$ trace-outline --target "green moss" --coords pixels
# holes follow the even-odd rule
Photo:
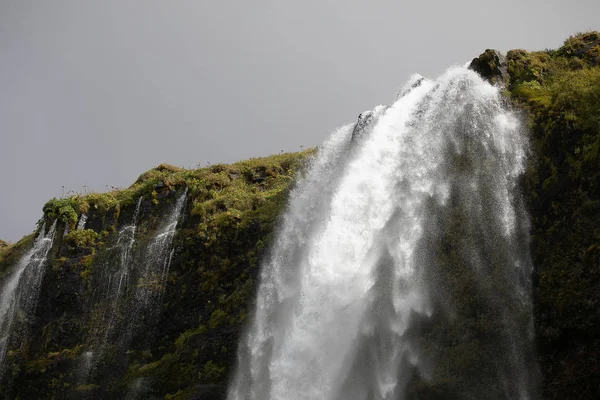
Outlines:
[[[88,384],[84,385],[80,385],[75,388],[75,391],[78,392],[92,392],[97,390],[101,387],[99,385],[93,384]]]
[[[45,373],[47,369],[55,366],[65,360],[75,360],[81,352],[82,346],[74,346],[76,347],[62,349],[61,351],[51,352],[43,354],[37,359],[28,361],[25,366],[29,371],[33,371],[37,373]]]
[[[600,64],[598,56],[599,32],[588,32],[572,36],[557,50],[530,53],[519,51],[509,53],[510,93],[515,104],[528,110],[533,154],[524,182],[524,187],[532,220],[532,251],[536,268],[535,305],[536,331],[546,398],[592,398],[596,390],[588,377],[600,374],[598,366],[588,360],[600,358],[600,353],[595,326],[600,326],[600,259],[594,251],[588,252],[600,239],[600,210],[596,205],[600,191]]]
[[[218,381],[222,380],[225,372],[225,367],[217,364],[210,359],[203,367],[201,373],[201,380],[208,381]]]
[[[16,243],[7,246],[0,249],[0,279],[4,277],[10,270],[10,266],[11,267],[17,264],[19,260],[32,246],[35,239],[36,234],[33,233],[24,237]]]
[[[580,58],[591,64],[598,65],[599,57],[600,33],[595,31],[589,31],[576,34],[566,39],[563,46],[557,50],[557,55],[565,57],[565,58],[574,57]]]
[[[51,220],[57,219],[66,225],[73,226],[77,222],[78,216],[77,210],[78,208],[77,196],[58,199],[54,198],[48,201],[43,207],[44,214]]]
[[[188,398],[187,394],[186,396],[184,392],[185,391],[180,390],[173,394],[168,394],[164,396],[165,400],[184,400]]]
[[[197,328],[191,329],[186,331],[179,336],[175,342],[175,343],[177,350],[180,350],[185,346],[188,339],[196,335],[199,335],[204,333],[207,331],[207,327],[205,325],[201,325]]]
[[[65,238],[65,241],[69,244],[73,246],[82,248],[85,247],[93,247],[96,243],[98,237],[98,233],[91,229],[85,229],[81,230],[74,230],[68,233]]]
[[[81,270],[79,274],[81,279],[87,279],[92,272],[96,253],[94,248],[93,250],[92,248],[92,253],[86,256],[83,256],[79,262],[79,266]]]
[[[219,327],[219,326],[227,324],[229,319],[227,315],[224,311],[219,309],[220,310],[215,310],[211,315],[208,324],[211,329],[214,329]]]

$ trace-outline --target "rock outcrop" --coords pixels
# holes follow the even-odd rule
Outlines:
[[[487,49],[470,63],[469,67],[491,83],[493,84],[502,83],[507,83],[509,79],[507,64],[507,58],[497,50]]]

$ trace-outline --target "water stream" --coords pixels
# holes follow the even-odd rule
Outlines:
[[[320,148],[317,155],[293,191],[268,258],[263,263],[254,316],[240,344],[238,368],[229,388],[229,400],[343,400],[384,400],[413,398],[494,399],[535,399],[530,286],[531,263],[528,246],[528,221],[518,189],[518,180],[524,171],[527,152],[526,136],[518,119],[506,106],[500,92],[467,68],[452,68],[435,81],[413,76],[392,105],[361,114],[357,123],[337,129]]]

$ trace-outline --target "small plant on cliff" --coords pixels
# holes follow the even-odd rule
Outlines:
[[[77,210],[78,206],[76,199],[73,197],[59,199],[55,198],[50,200],[44,205],[43,210],[44,214],[52,220],[57,219],[67,225],[73,225],[77,222],[78,216]]]

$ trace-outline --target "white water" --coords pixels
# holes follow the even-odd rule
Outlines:
[[[84,230],[87,222],[87,214],[83,213],[81,215],[76,227],[76,230]]]
[[[45,269],[44,269],[48,253],[52,247],[56,225],[55,220],[46,233],[46,223],[42,226],[32,248],[24,254],[12,271],[5,279],[0,290],[0,377],[4,370],[4,361],[14,330],[14,326],[17,319],[28,319],[35,310],[40,287]],[[27,332],[20,332],[21,336]]]
[[[138,310],[137,312],[154,311],[147,309],[156,307],[166,287],[164,287],[172,259],[174,250],[171,245],[179,224],[185,204],[187,193],[187,187],[182,194],[178,197],[175,204],[170,211],[166,219],[146,250],[144,257],[144,261],[138,279],[136,291],[136,304],[134,308]]]
[[[162,298],[174,252],[172,245],[173,239],[181,222],[186,203],[187,187],[177,199],[166,218],[149,245],[145,252],[142,267],[139,273],[132,304],[128,306],[129,315],[126,319],[125,331],[121,339],[121,345],[126,349],[135,332],[147,332],[155,327],[156,319],[162,305]],[[147,398],[146,390],[148,390],[149,382],[143,378],[133,379],[127,390],[126,399]]]
[[[109,280],[108,287],[109,285],[108,292],[116,309],[118,300],[126,288],[128,283],[131,270],[131,254],[133,246],[135,242],[135,236],[137,228],[138,217],[143,197],[142,195],[138,200],[131,224],[124,227],[119,231],[115,247],[119,250],[119,267],[118,269]]]
[[[358,123],[340,128],[329,137],[290,197],[290,201],[268,259],[263,264],[254,317],[239,347],[239,367],[229,389],[228,399],[334,400],[405,399],[415,373],[422,382],[433,384],[447,369],[461,375],[460,364],[451,358],[444,359],[448,367],[440,367],[445,345],[414,334],[422,323],[445,323],[450,328],[467,325],[453,301],[460,294],[442,294],[460,284],[446,283],[445,266],[437,261],[443,258],[430,243],[441,243],[453,211],[469,217],[458,224],[467,232],[454,243],[465,277],[475,276],[477,299],[493,309],[501,327],[495,357],[479,359],[481,374],[456,384],[457,398],[532,398],[533,391],[529,361],[531,323],[528,279],[531,267],[526,243],[527,221],[516,193],[518,177],[523,173],[527,146],[519,121],[504,106],[499,91],[465,68],[453,68],[434,82],[415,76],[404,87],[395,103],[390,108],[378,107],[371,113],[362,113]],[[486,394],[476,385],[489,381],[497,383]],[[365,123],[365,115],[375,116]]]
[[[116,256],[103,266],[103,275],[101,281],[106,286],[102,286],[98,301],[101,311],[99,325],[94,332],[88,339],[89,349],[81,354],[79,359],[78,372],[80,382],[87,382],[90,374],[96,363],[104,354],[114,332],[117,324],[122,297],[127,289],[132,268],[132,251],[135,243],[138,219],[143,197],[142,195],[138,200],[130,225],[123,226],[117,233],[116,243],[107,250],[108,255],[112,253]],[[83,213],[76,229],[84,229],[88,217]],[[116,269],[112,264],[116,262]]]

